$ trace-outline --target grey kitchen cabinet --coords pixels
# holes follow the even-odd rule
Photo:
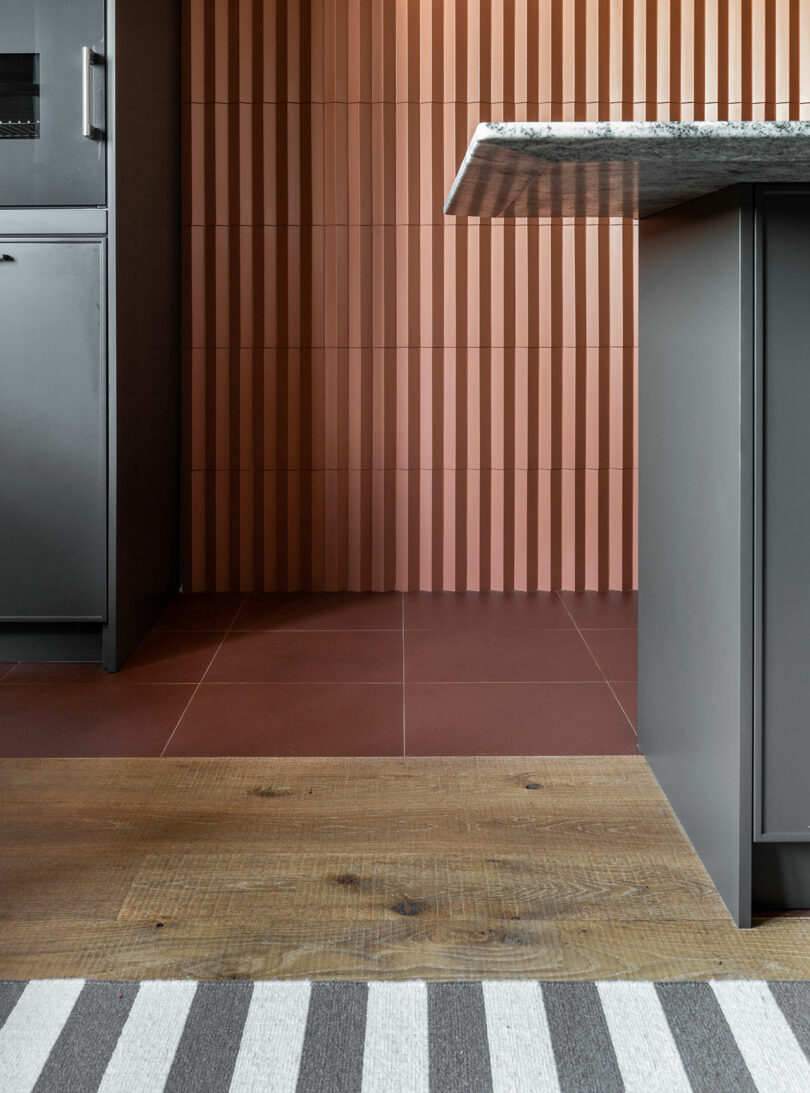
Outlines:
[[[0,239],[0,357],[3,361],[0,400],[0,620],[105,620],[107,604],[106,569],[106,357],[104,311],[105,247],[104,241],[20,241]]]
[[[759,187],[757,196],[759,272],[757,321],[761,332],[759,350],[757,431],[759,442],[757,526],[761,576],[757,597],[757,704],[755,762],[755,838],[762,843],[810,842],[810,262],[810,187],[782,188]]]
[[[9,137],[0,141],[0,206],[63,207],[106,204],[106,147],[103,140],[84,137],[82,128],[89,121],[101,132],[105,123],[104,84],[107,31],[104,0],[4,0],[0,6],[0,137]],[[83,117],[84,101],[88,100],[87,118]]]
[[[810,906],[810,393],[810,185],[784,183],[733,186],[641,220],[639,232],[639,480],[639,744],[729,909],[741,925],[751,925],[753,911]]]
[[[754,540],[753,512],[754,312],[754,195],[752,186],[727,188],[643,219],[639,223],[639,522],[638,721],[639,745],[729,910],[741,926],[751,924]]]
[[[750,927],[756,914],[810,907],[810,122],[774,122],[661,122],[483,123],[477,128],[447,201],[446,212],[467,216],[620,216],[638,219],[638,531],[639,573],[638,745],[737,924]]]
[[[114,672],[143,638],[179,587],[180,507],[180,3],[169,0],[3,0],[0,23],[0,250],[10,258],[0,264],[0,661],[96,661]]]

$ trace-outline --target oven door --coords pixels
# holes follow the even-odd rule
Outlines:
[[[105,42],[104,0],[2,0],[0,39],[0,207],[105,205],[106,201],[106,177],[104,131],[104,64]]]

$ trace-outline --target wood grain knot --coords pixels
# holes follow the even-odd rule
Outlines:
[[[248,791],[251,795],[255,795],[261,798],[277,798],[290,796],[290,790],[280,790],[276,789],[271,786],[266,786],[264,787],[258,787],[252,790]]]
[[[525,787],[528,790],[536,790],[542,788],[540,783],[534,782],[528,782]]]
[[[391,909],[397,914],[406,917],[412,917],[420,913],[423,908],[421,903],[415,900],[408,899],[405,899],[393,905]]]
[[[336,875],[333,879],[334,883],[341,886],[359,888],[362,882],[361,879],[358,875],[350,873]]]

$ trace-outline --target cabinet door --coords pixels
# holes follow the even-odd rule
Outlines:
[[[761,695],[757,761],[755,837],[767,841],[810,841],[810,505],[808,495],[810,480],[810,196],[810,187],[762,187],[758,194],[762,296],[761,428],[762,462],[759,485],[762,519]]]
[[[20,242],[0,240],[0,525],[0,620],[100,620],[106,617],[106,421],[104,291],[105,248],[102,242]]]
[[[106,200],[106,176],[104,132],[105,52],[104,0],[1,0],[0,5],[0,204],[7,206],[48,206],[103,205]]]

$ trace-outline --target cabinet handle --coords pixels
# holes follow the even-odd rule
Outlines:
[[[93,93],[92,66],[100,63],[100,58],[90,47],[86,46],[82,48],[82,136],[92,140],[100,139],[100,130],[92,124]]]
[[[13,262],[14,260],[13,256],[6,254],[0,254],[0,262]]]

